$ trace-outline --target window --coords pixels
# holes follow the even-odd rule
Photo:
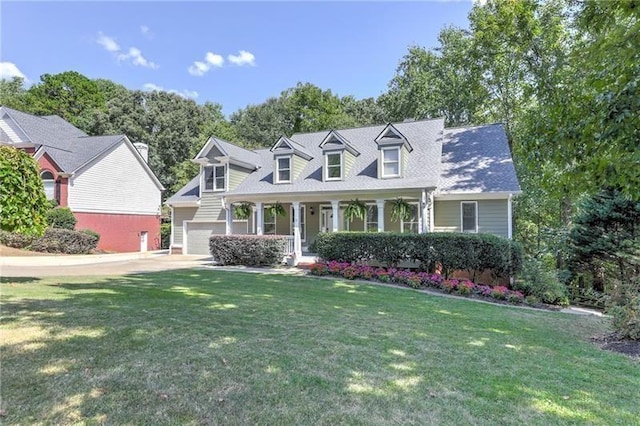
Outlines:
[[[276,157],[276,183],[287,183],[291,182],[291,157]]]
[[[266,235],[276,235],[276,217],[268,206],[265,206],[264,211],[264,219],[263,217],[264,222],[263,233]]]
[[[382,177],[395,177],[400,176],[400,148],[382,148]]]
[[[301,206],[300,208],[301,212],[300,223],[300,229],[301,241],[306,241],[306,235],[305,206]],[[292,205],[291,208],[291,233],[289,233],[293,236],[294,235],[293,231],[294,227],[295,214],[295,210]]]
[[[478,219],[477,202],[474,201],[470,202],[461,202],[461,224],[462,232],[469,232],[474,233],[478,232],[477,226]]]
[[[48,171],[44,171],[40,175],[44,185],[44,188],[47,199],[51,200],[55,198],[55,185],[54,176],[52,172]]]
[[[207,191],[225,191],[225,165],[220,165],[218,166],[204,166],[204,179],[205,177],[204,189]]]
[[[329,153],[325,155],[326,163],[326,180],[342,180],[342,153],[338,152],[339,153]]]
[[[408,220],[401,220],[401,228],[402,232],[407,233],[419,233],[419,211],[418,204],[414,204],[410,204],[411,208],[411,212],[410,216]]]
[[[367,209],[365,225],[365,232],[378,232],[378,210],[377,205],[367,205]]]

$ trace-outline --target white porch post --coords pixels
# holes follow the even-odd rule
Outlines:
[[[420,217],[420,233],[424,233],[428,232],[429,214],[429,208],[427,194],[426,190],[422,189],[421,206],[422,207]]]
[[[226,212],[226,227],[225,231],[226,235],[230,235],[232,234],[233,226],[233,205],[234,204],[230,203],[227,205]]]
[[[508,201],[508,219],[507,223],[508,227],[508,239],[512,239],[513,227],[513,223],[512,202],[512,194],[509,194]]]
[[[255,204],[256,208],[256,234],[259,235],[263,235],[264,223],[264,211],[263,204],[262,202],[258,202]]]
[[[338,232],[339,228],[339,201],[333,200],[331,201],[332,209],[332,232]]]
[[[302,256],[301,229],[301,219],[300,215],[301,211],[299,201],[292,202],[294,218],[293,226],[294,242],[294,252],[297,260]]]
[[[428,196],[429,198],[428,205],[429,203],[429,225],[428,232],[433,232],[435,227],[434,222],[434,211],[435,207],[434,196],[433,191],[430,191]]]
[[[385,200],[376,200],[377,208],[377,220],[378,232],[384,232],[384,210]]]

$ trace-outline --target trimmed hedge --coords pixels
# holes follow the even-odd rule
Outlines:
[[[47,220],[49,227],[66,229],[70,230],[74,230],[77,220],[74,215],[72,211],[67,207],[56,207],[51,209],[47,213]]]
[[[288,240],[285,236],[269,235],[212,235],[210,238],[210,252],[214,260],[223,265],[267,266],[275,265],[281,262],[283,258],[287,253],[288,245]]]
[[[96,248],[99,238],[95,232],[90,233],[81,231],[76,231],[58,228],[48,228],[43,236],[33,241],[29,248],[30,250],[42,252],[53,253],[78,254],[85,254],[89,253]]]
[[[490,270],[498,276],[507,277],[520,271],[522,264],[522,250],[520,245],[513,241],[490,234],[430,233],[420,234],[386,233],[338,232],[336,233],[322,233],[318,235],[314,245],[319,257],[327,261],[351,262],[358,263],[376,261],[390,267],[395,267],[402,262],[416,262],[420,269],[431,272],[439,268],[447,279],[453,271],[459,270],[478,271]]]
[[[0,244],[10,247],[18,249],[23,249],[28,247],[38,237],[33,235],[26,235],[18,233],[0,230]]]

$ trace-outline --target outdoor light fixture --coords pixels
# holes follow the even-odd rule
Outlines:
[[[312,205],[309,210],[311,215],[314,215],[314,209]]]

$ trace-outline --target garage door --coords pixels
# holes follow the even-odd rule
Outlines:
[[[209,238],[212,233],[219,234],[225,234],[225,223],[213,223],[193,222],[186,224],[187,240],[187,254],[209,255]]]

